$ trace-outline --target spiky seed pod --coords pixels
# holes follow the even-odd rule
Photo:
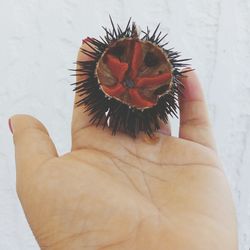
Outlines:
[[[76,61],[79,66],[77,74],[87,76],[86,79],[75,83],[74,91],[83,96],[81,100],[76,103],[79,106],[84,105],[86,112],[89,112],[91,123],[97,126],[101,125],[104,127],[109,126],[112,130],[113,135],[120,130],[135,138],[141,130],[150,136],[160,128],[159,120],[168,123],[168,115],[173,116],[177,116],[178,102],[178,95],[181,94],[183,87],[179,79],[183,76],[184,71],[181,72],[181,68],[188,66],[186,62],[191,59],[179,59],[180,53],[173,50],[164,48],[169,43],[164,43],[163,41],[167,35],[158,32],[159,24],[151,35],[148,27],[146,31],[142,31],[143,35],[141,39],[138,29],[134,23],[131,24],[131,17],[123,31],[118,24],[116,28],[110,16],[112,28],[108,29],[104,27],[105,35],[98,40],[94,38],[85,40],[90,50],[82,49],[82,52],[92,59],[88,61]]]

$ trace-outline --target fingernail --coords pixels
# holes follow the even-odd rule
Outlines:
[[[9,128],[12,134],[13,134],[13,131],[11,123],[11,119],[9,118],[8,122]]]
[[[90,42],[95,38],[86,37],[88,38],[86,38],[82,40],[82,44],[87,43],[85,42]]]

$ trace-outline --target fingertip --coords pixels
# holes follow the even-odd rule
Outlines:
[[[95,38],[91,37],[93,38],[88,37],[84,39],[82,39],[82,45],[87,42],[90,42]]]
[[[204,97],[202,89],[201,84],[196,73],[194,69],[190,68],[186,68],[182,70],[182,74],[181,81],[184,87],[183,95],[181,97],[182,100],[185,101],[201,101],[205,98]]]
[[[87,54],[89,53],[87,52],[89,52],[93,50],[88,44],[92,42],[94,38],[86,37],[88,38],[83,39],[82,42],[81,46],[80,46],[77,57],[77,61],[84,61],[93,60],[91,56]],[[93,46],[92,44],[91,46]]]
[[[9,122],[10,122],[11,130],[13,134],[14,135],[25,129],[29,128],[33,128],[41,130],[48,134],[48,132],[46,128],[39,120],[34,117],[30,115],[24,114],[17,114],[10,117]]]

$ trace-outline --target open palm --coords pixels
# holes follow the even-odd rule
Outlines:
[[[152,140],[141,134],[135,140],[121,133],[113,137],[108,129],[104,130],[88,124],[88,117],[82,113],[82,107],[74,107],[72,126],[72,150],[67,154],[59,157],[53,144],[44,126],[35,118],[25,115],[16,115],[11,118],[16,154],[17,176],[17,191],[29,224],[39,244],[42,249],[101,249],[180,250],[233,250],[237,249],[237,239],[234,207],[227,182],[216,153],[203,95],[198,80],[192,71],[182,80],[186,90],[180,101],[180,127],[179,138],[169,136],[170,128],[164,125]],[[85,56],[79,52],[78,60],[86,60]]]

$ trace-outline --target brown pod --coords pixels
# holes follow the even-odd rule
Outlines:
[[[166,49],[163,47],[169,43],[162,43],[166,35],[162,36],[158,25],[151,36],[148,28],[146,32],[142,31],[143,35],[141,38],[135,23],[131,23],[131,18],[123,31],[119,26],[115,27],[110,17],[112,29],[104,29],[106,33],[104,38],[100,37],[100,40],[93,38],[85,40],[86,44],[90,47],[90,50],[82,49],[82,52],[94,59],[90,61],[78,61],[79,67],[78,74],[82,74],[87,75],[87,79],[76,83],[75,91],[84,95],[83,99],[78,101],[77,105],[84,105],[85,109],[90,115],[90,123],[97,125],[102,125],[104,129],[108,125],[112,130],[112,135],[120,130],[134,137],[141,131],[151,136],[159,127],[159,120],[168,123],[168,115],[177,115],[177,99],[182,90],[182,85],[179,79],[182,75],[181,68],[188,66],[186,61],[191,59],[179,59],[180,53],[176,52],[171,49]]]
[[[133,38],[126,38],[117,41],[110,46],[102,55],[97,64],[97,78],[103,92],[108,96],[114,98],[127,105],[138,109],[143,109],[150,108],[156,105],[159,97],[167,91],[171,89],[172,79],[173,77],[171,64],[163,50],[149,41],[143,41]]]

